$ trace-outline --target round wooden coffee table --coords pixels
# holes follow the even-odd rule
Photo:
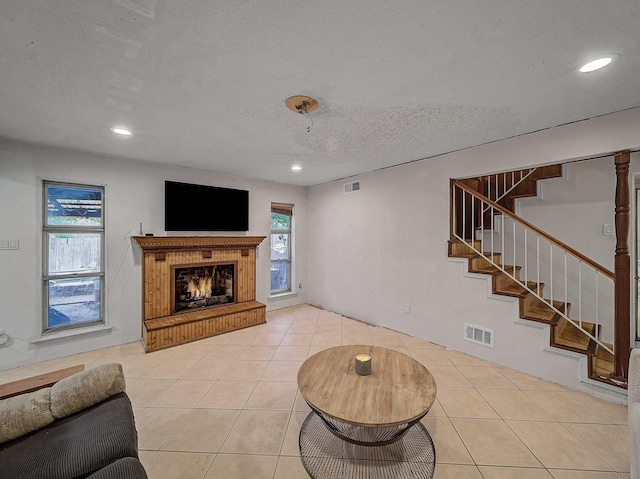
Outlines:
[[[307,471],[313,478],[358,477],[365,472],[367,477],[432,477],[435,466],[435,450],[429,433],[419,421],[429,410],[435,399],[437,388],[432,375],[423,365],[407,355],[382,347],[359,345],[350,345],[331,348],[317,353],[305,361],[298,372],[298,387],[303,397],[312,409],[301,429],[300,442],[301,457]],[[371,375],[360,376],[355,373],[355,356],[361,353],[369,354],[372,358]]]

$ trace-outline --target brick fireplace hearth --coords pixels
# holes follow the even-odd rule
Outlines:
[[[142,286],[142,334],[145,350],[149,352],[266,322],[266,306],[255,300],[256,283],[255,276],[256,248],[266,237],[238,236],[175,236],[155,237],[139,236],[133,238],[143,251]],[[233,265],[233,302],[205,307],[196,307],[176,312],[174,272],[182,267],[214,271],[216,265]]]

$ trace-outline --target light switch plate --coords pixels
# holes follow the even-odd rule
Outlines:
[[[0,249],[9,250],[18,250],[19,248],[19,239],[15,238],[11,238],[13,239],[0,239]]]

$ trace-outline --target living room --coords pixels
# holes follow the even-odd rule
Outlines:
[[[450,224],[449,179],[601,157],[612,165],[609,189],[616,178],[612,156],[617,151],[631,149],[631,175],[639,172],[640,107],[628,104],[623,108],[603,108],[579,121],[550,124],[546,129],[473,146],[461,146],[439,155],[412,157],[400,165],[376,165],[309,185],[289,170],[288,160],[265,167],[211,148],[206,153],[214,163],[237,163],[243,174],[191,165],[192,158],[176,155],[176,164],[159,163],[148,153],[127,154],[127,148],[136,149],[136,131],[130,139],[116,138],[117,146],[108,153],[79,148],[71,142],[51,145],[38,138],[25,140],[8,129],[0,132],[0,238],[18,240],[18,248],[0,251],[0,267],[7,272],[0,280],[0,327],[9,340],[0,347],[0,368],[4,382],[15,378],[6,371],[44,363],[65,365],[69,356],[80,354],[99,356],[102,349],[127,351],[144,363],[145,357],[139,349],[142,332],[142,252],[132,237],[151,233],[155,236],[211,234],[197,231],[167,232],[164,225],[164,189],[166,180],[249,190],[249,230],[241,234],[270,237],[271,203],[294,204],[294,268],[291,294],[271,295],[269,239],[257,247],[255,300],[267,305],[268,319],[294,324],[296,308],[317,307],[315,327],[327,318],[329,324],[350,319],[443,347],[453,356],[456,351],[582,392],[621,404],[623,395],[582,381],[576,358],[545,350],[542,331],[514,322],[514,303],[488,299],[486,282],[466,279],[463,267],[447,259],[446,250]],[[105,266],[104,325],[91,329],[43,334],[43,181],[104,186]],[[297,116],[278,103],[293,138],[323,134],[323,101],[314,114]],[[492,350],[463,340],[464,323],[471,321],[495,330],[495,346]],[[613,195],[610,216],[579,217],[582,228],[576,228],[562,241],[570,242],[613,221]],[[344,183],[360,180],[361,192],[344,194]],[[587,191],[601,186],[599,179],[578,186]],[[268,170],[279,179],[262,179],[262,170]],[[236,341],[249,344],[250,329]],[[318,168],[331,169],[332,161],[318,162]],[[314,122],[309,133],[305,132],[309,115]],[[56,131],[49,116],[45,125]],[[455,466],[465,462],[455,458]]]
[[[273,451],[240,449],[228,456],[216,440],[219,462],[210,469],[214,456],[201,452],[153,454],[162,445],[174,449],[168,424],[176,425],[195,398],[205,399],[205,391],[193,390],[194,383],[211,389],[209,400],[218,407],[237,408],[229,397],[213,391],[212,382],[199,383],[174,367],[193,367],[206,348],[244,348],[263,370],[219,370],[219,365],[209,370],[217,379],[246,381],[262,377],[266,384],[282,381],[286,391],[270,392],[293,409],[289,414],[301,421],[306,406],[287,387],[294,384],[295,371],[267,372],[261,354],[269,353],[279,366],[289,363],[280,359],[296,360],[342,341],[342,335],[322,334],[345,321],[371,325],[398,337],[359,335],[343,338],[348,342],[372,342],[406,350],[402,337],[429,341],[429,347],[446,347],[449,353],[429,353],[430,370],[440,370],[439,385],[461,387],[455,376],[478,357],[533,375],[554,381],[536,383],[535,390],[567,386],[585,390],[578,378],[576,361],[541,349],[540,331],[513,323],[513,305],[487,299],[486,286],[465,278],[461,267],[446,260],[448,177],[472,172],[477,159],[509,158],[515,151],[523,164],[533,164],[541,143],[556,152],[567,144],[566,157],[584,156],[584,151],[610,151],[634,139],[635,125],[640,124],[640,109],[636,109],[451,155],[446,161],[422,162],[358,176],[363,186],[361,197],[343,195],[343,180],[309,188],[239,178],[7,141],[0,146],[3,204],[21,205],[1,208],[3,224],[11,225],[11,236],[20,238],[20,250],[3,252],[3,269],[17,273],[2,278],[3,324],[10,341],[2,347],[3,383],[32,374],[80,362],[90,365],[116,359],[130,371],[129,390],[143,416],[137,420],[143,463],[157,477],[177,477],[162,473],[170,464],[193,464],[195,474],[215,473],[253,463],[249,471],[276,471],[276,463],[270,459],[254,464],[258,457],[274,458]],[[163,236],[163,182],[168,179],[248,189],[251,197],[251,235],[269,235],[271,201],[295,203],[295,284],[303,286],[293,295],[269,299],[269,254],[266,248],[258,253],[256,268],[256,298],[269,306],[267,329],[249,329],[212,338],[196,350],[186,345],[144,355],[141,343],[141,252],[132,239],[142,222],[144,231]],[[103,329],[41,342],[40,302],[10,300],[25,291],[23,284],[40,284],[38,218],[42,205],[40,178],[60,178],[63,172],[67,182],[106,184],[107,320]],[[474,322],[492,325],[498,334],[494,350],[461,341],[464,321],[471,316]],[[279,477],[300,477],[300,462],[293,462],[289,445],[281,451]],[[441,474],[459,474],[468,458],[442,452]],[[286,445],[299,423],[278,423],[276,440]],[[309,334],[303,345],[267,344],[284,341],[283,327],[292,328],[288,335]],[[614,425],[622,419],[621,406],[597,402],[597,407],[608,409]],[[296,306],[312,303],[334,313],[301,312],[296,321]],[[382,219],[402,210],[401,223],[392,229]],[[454,409],[457,399],[446,398],[447,387],[441,387],[441,402]],[[462,303],[450,292],[462,288],[471,293]],[[237,368],[247,365],[246,356],[234,350]],[[528,394],[540,401],[546,396],[568,392],[560,391]],[[447,447],[440,435],[435,437],[437,451]],[[611,441],[615,450],[626,447],[619,437]],[[411,303],[411,315],[402,312],[402,303]],[[439,428],[458,437],[449,423]],[[312,324],[317,337],[314,341],[305,325]],[[486,478],[498,472],[480,467]],[[161,364],[165,357],[172,366],[168,372]],[[495,460],[474,456],[481,464]],[[433,234],[432,227],[439,224],[441,234]],[[181,405],[173,413],[163,407]],[[447,356],[460,351],[471,356]],[[484,378],[483,384],[490,388],[492,379]],[[158,430],[159,413],[165,429]],[[241,450],[258,456],[236,455]],[[512,468],[522,463],[505,460]],[[236,399],[249,392],[235,391]],[[412,220],[413,216],[428,219],[424,222]],[[274,427],[271,422],[254,427]],[[190,448],[199,452],[203,444]]]
[[[16,274],[2,278],[5,329],[12,341],[1,349],[3,369],[139,340],[141,332],[141,252],[131,237],[144,233],[164,235],[164,181],[171,180],[250,190],[250,228],[247,234],[267,236],[270,230],[270,209],[272,201],[295,204],[295,286],[295,294],[270,299],[270,258],[266,245],[259,246],[256,267],[256,299],[272,310],[307,302],[374,325],[391,328],[567,385],[579,387],[574,360],[564,361],[541,350],[539,335],[513,323],[512,304],[487,300],[485,285],[465,279],[460,268],[450,263],[444,254],[448,231],[448,178],[478,174],[477,165],[495,170],[545,164],[564,158],[596,156],[633,143],[640,111],[634,109],[425,161],[358,176],[363,186],[361,193],[344,195],[342,180],[308,188],[161,165],[8,141],[1,144],[3,206],[1,210],[3,223],[11,226],[4,236],[20,238],[20,250],[2,252],[3,268]],[[106,263],[107,278],[106,307],[109,330],[32,344],[42,337],[39,301],[14,301],[29,283],[37,290],[41,283],[40,262],[41,234],[37,234],[42,213],[42,189],[40,177],[73,183],[105,185]],[[463,324],[470,318],[497,331],[496,349],[481,348],[463,341]],[[464,302],[459,301],[455,293],[462,288],[468,293]],[[608,218],[593,218],[593,222],[612,222],[613,214]],[[403,304],[412,304],[410,315],[403,312]],[[550,156],[541,156],[541,143]],[[518,337],[518,343],[499,339]],[[632,172],[638,156],[632,155]]]

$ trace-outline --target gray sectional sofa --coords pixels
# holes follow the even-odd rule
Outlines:
[[[49,387],[0,401],[0,476],[10,478],[41,479],[61,479],[80,478],[103,479],[142,479],[148,477],[138,458],[137,435],[131,402],[125,392],[125,383],[121,365],[112,363],[78,373],[62,380]]]

